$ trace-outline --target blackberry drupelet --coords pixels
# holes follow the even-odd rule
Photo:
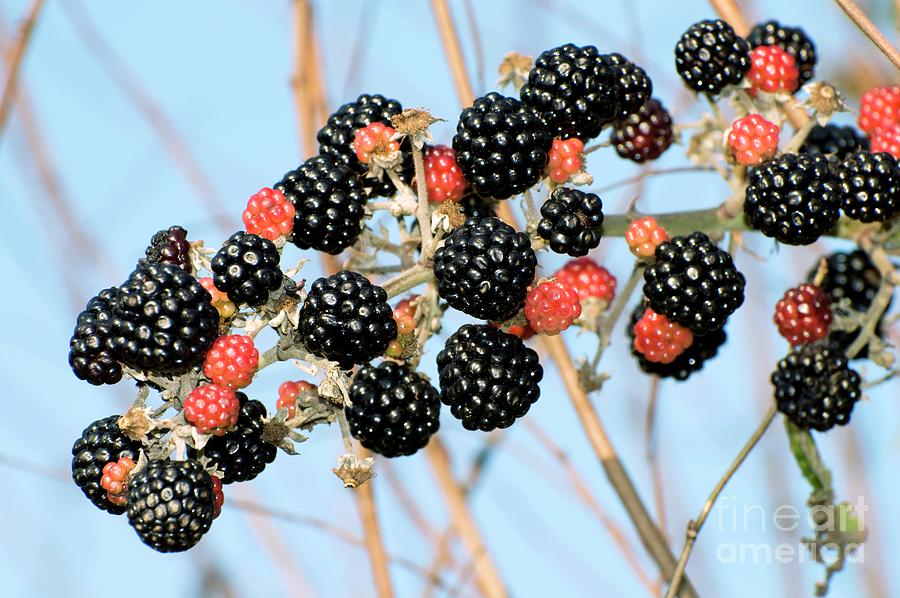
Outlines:
[[[329,157],[349,168],[356,173],[363,186],[371,189],[370,196],[392,196],[397,190],[386,174],[381,180],[367,176],[368,167],[359,161],[352,146],[357,130],[375,122],[380,122],[386,125],[391,125],[391,117],[402,112],[402,105],[396,100],[387,98],[378,94],[362,94],[353,102],[346,103],[330,115],[324,127],[318,131],[319,154]],[[400,179],[409,184],[415,172],[408,140],[403,140],[400,148],[403,153],[403,163],[399,173]]]
[[[437,357],[442,402],[450,407],[452,415],[460,420],[465,429],[487,431],[511,426],[517,418],[524,416],[540,395],[539,383],[543,374],[537,353],[528,347],[517,337],[487,325],[466,324],[449,338],[444,348]]]
[[[586,141],[599,135],[603,127],[613,122],[623,114],[638,109],[631,105],[646,91],[649,98],[649,80],[639,67],[618,60],[602,54],[593,46],[577,47],[571,43],[541,52],[520,91],[522,102],[538,111],[553,135],[568,138],[574,137]],[[626,111],[621,95],[627,90],[630,110]],[[630,87],[623,91],[620,78]]]
[[[75,328],[70,341],[69,364],[77,377],[94,385],[116,384],[122,378],[122,370],[111,347],[113,311],[118,289],[113,287],[102,291],[88,302],[84,310],[78,315]]]
[[[719,349],[727,340],[727,335],[724,329],[715,330],[703,335],[695,335],[693,342],[687,349],[670,363],[666,364],[650,361],[634,349],[633,345],[634,337],[634,326],[644,314],[646,308],[640,302],[632,313],[630,322],[626,329],[632,354],[636,359],[640,368],[643,372],[663,378],[672,378],[679,381],[687,380],[692,374],[701,370],[707,361],[715,357]]]
[[[548,241],[552,250],[556,253],[577,257],[585,255],[592,249],[598,246],[601,239],[601,229],[603,222],[602,201],[596,194],[588,193],[572,188],[557,187],[551,194],[549,198],[541,207],[542,218],[538,224],[537,231],[540,237]]]
[[[219,315],[212,305],[210,293],[192,276],[177,266],[166,264],[151,264],[137,268],[120,288],[115,302],[111,347],[120,362],[132,368],[157,374],[174,374],[186,371],[191,367],[202,363],[205,353],[217,336]]]
[[[452,143],[457,163],[474,191],[482,196],[497,199],[506,199],[535,185],[542,177],[552,143],[551,134],[537,111],[515,99],[492,92],[475,100],[472,106],[462,111]]]
[[[192,273],[192,266],[189,253],[191,244],[187,241],[187,231],[182,227],[175,225],[166,230],[161,230],[154,234],[146,251],[146,256],[138,261],[138,266],[149,264],[163,263],[175,265],[183,269],[188,273]]]
[[[779,362],[770,379],[775,388],[775,399],[779,410],[800,428],[826,431],[837,425],[848,424],[854,405],[861,398],[860,377],[856,371],[850,369],[841,348],[825,340],[797,347]]]
[[[72,449],[72,478],[75,483],[95,506],[112,514],[123,514],[126,508],[111,503],[107,497],[107,491],[100,486],[103,466],[125,456],[137,461],[142,443],[129,439],[117,424],[118,415],[113,415],[94,422],[84,429],[81,435],[74,443]]]
[[[349,389],[352,406],[344,407],[351,434],[365,447],[386,457],[392,457],[412,455],[427,444],[430,438],[439,428],[440,403],[438,392],[426,379],[406,365],[385,360],[376,367],[369,365],[363,366],[356,375]]]
[[[774,20],[755,25],[746,39],[753,49],[760,46],[778,46],[784,50],[793,57],[799,70],[799,85],[801,86],[813,78],[817,59],[815,45],[802,29],[782,25]]]
[[[282,192],[295,208],[294,225],[290,240],[300,249],[312,249],[336,255],[357,241],[362,230],[367,194],[352,171],[334,158],[326,155],[319,155],[308,159],[295,170],[289,172],[273,187]]]
[[[841,126],[829,123],[823,126],[816,124],[807,136],[798,153],[832,155],[840,161],[856,151],[869,150],[869,139],[860,134],[853,126]]]
[[[717,96],[727,85],[738,85],[750,68],[750,45],[735,33],[731,26],[721,19],[699,21],[687,29],[675,47],[675,58],[676,68],[686,85],[695,91]]]
[[[239,230],[226,241],[211,261],[214,285],[226,294],[237,305],[245,304],[254,307],[264,304],[268,299],[271,292],[277,290],[282,283],[283,275],[279,266],[280,256],[275,245],[271,240]]]
[[[887,153],[857,152],[844,159],[837,169],[839,181],[839,191],[843,212],[849,218],[863,222],[887,222],[896,216],[900,210],[900,166],[895,158]]]
[[[355,364],[364,364],[383,354],[389,344],[397,335],[397,328],[384,289],[371,283],[367,278],[355,272],[343,270],[331,276],[317,279],[312,285],[300,311],[299,333],[309,351],[315,355],[337,362],[344,369],[350,369]]]
[[[624,158],[640,163],[658,158],[671,144],[673,140],[673,123],[670,115],[658,100],[650,99],[636,112],[629,115],[616,123],[612,131],[611,140],[618,155]]]
[[[659,245],[656,250],[654,262],[648,265],[644,273],[644,293],[649,305],[653,310],[682,325],[699,335],[706,334],[722,328],[729,317],[744,301],[745,276],[735,268],[730,254],[716,246],[706,234],[698,231],[688,236],[677,236]]]
[[[210,459],[210,465],[222,473],[221,481],[226,484],[251,480],[258,476],[268,464],[274,461],[277,453],[277,447],[262,438],[267,412],[265,406],[259,400],[250,400],[243,392],[235,392],[241,404],[236,428],[222,436],[212,436],[202,450],[202,454]],[[188,455],[194,455],[193,451]]]
[[[619,90],[619,110],[615,120],[621,120],[629,115],[637,113],[651,98],[653,89],[652,82],[643,68],[632,62],[619,53],[612,53],[605,56],[606,60],[614,65],[617,73],[617,79]]]
[[[789,245],[807,245],[812,243],[836,224],[839,217],[840,199],[838,192],[838,180],[827,158],[821,155],[799,154],[784,154],[747,171],[748,184],[746,188],[744,212],[750,225],[767,236]]]
[[[535,276],[536,258],[527,234],[518,232],[497,218],[491,217],[480,220],[470,219],[462,226],[454,230],[434,255],[434,274],[438,284],[438,295],[456,309],[476,318],[494,321],[504,321],[515,315],[524,304],[528,289]]]
[[[195,546],[211,526],[215,509],[215,496],[212,478],[200,463],[194,460],[178,461],[150,461],[146,467],[132,478],[127,495],[127,507],[129,522],[143,542],[159,552],[182,552]]]

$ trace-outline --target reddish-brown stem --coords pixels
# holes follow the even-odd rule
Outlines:
[[[853,0],[834,0],[853,22],[894,65],[896,68],[900,69],[900,52],[885,36],[878,28],[859,7]]]
[[[13,105],[22,64],[25,54],[33,35],[34,27],[43,6],[45,0],[34,0],[27,16],[21,26],[19,34],[10,51],[7,63],[7,71],[0,101],[0,137],[1,137]]]
[[[447,0],[432,0],[432,6],[437,26],[442,42],[460,104],[464,106],[470,105],[474,98],[472,87],[466,68],[458,35]]]
[[[357,503],[363,529],[366,548],[369,556],[377,594],[380,598],[391,598],[394,594],[388,564],[388,560],[382,537],[375,507],[374,484],[371,482],[365,483],[353,490]],[[357,452],[360,459],[364,459],[370,457],[372,453],[360,447]]]

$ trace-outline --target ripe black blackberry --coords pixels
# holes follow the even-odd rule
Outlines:
[[[727,86],[740,84],[751,65],[749,44],[735,33],[732,27],[721,19],[700,21],[690,26],[681,37],[675,48],[675,58],[676,68],[686,85],[694,91],[717,95]]]
[[[161,230],[154,234],[146,251],[145,257],[139,260],[138,265],[162,263],[175,265],[183,269],[188,273],[192,273],[192,266],[189,253],[190,249],[190,244],[187,239],[187,231],[181,227],[176,225],[165,230]]]
[[[235,392],[241,404],[237,425],[234,430],[220,436],[212,436],[202,450],[202,454],[210,460],[210,465],[222,473],[220,480],[225,484],[252,480],[260,474],[268,464],[274,461],[277,453],[277,447],[262,438],[267,412],[265,407],[259,400],[250,400],[243,392]],[[189,455],[197,454],[192,451]]]
[[[195,278],[177,266],[166,264],[150,264],[136,269],[119,289],[113,314],[113,335],[110,345],[117,359],[129,367],[156,374],[174,374],[183,372],[201,363],[207,350],[217,336],[219,315],[211,302],[211,296]]]
[[[125,456],[137,461],[141,444],[127,437],[117,424],[118,415],[113,415],[94,422],[84,429],[81,435],[74,443],[72,449],[72,478],[75,483],[95,506],[112,514],[123,514],[126,508],[111,503],[107,497],[107,491],[100,486],[103,467],[111,461],[116,461]]]
[[[643,68],[632,62],[619,53],[606,54],[606,59],[615,66],[617,74],[617,81],[619,89],[619,111],[615,120],[621,120],[629,115],[637,113],[651,98],[653,89],[652,82]]]
[[[643,372],[663,378],[672,378],[679,381],[683,381],[702,369],[707,361],[715,357],[719,349],[727,340],[727,335],[724,329],[715,330],[703,335],[695,335],[693,342],[685,351],[668,364],[650,361],[633,347],[634,335],[634,326],[644,314],[645,310],[643,303],[639,303],[631,315],[630,323],[626,328],[632,355],[637,359],[640,368]]]
[[[838,192],[838,180],[827,158],[821,155],[801,154],[785,154],[748,170],[744,212],[750,225],[767,236],[789,245],[807,245],[812,243],[836,224],[839,217],[840,199]]]
[[[540,395],[539,383],[543,374],[537,353],[524,345],[521,339],[491,326],[466,324],[449,338],[444,348],[437,357],[442,402],[450,407],[452,415],[460,420],[465,429],[487,431],[511,426],[517,418],[524,416]]]
[[[535,185],[542,177],[552,143],[551,134],[537,111],[515,99],[492,92],[475,100],[472,106],[462,111],[452,143],[458,165],[474,191],[483,196],[498,199],[506,199]]]
[[[779,410],[800,428],[826,431],[837,425],[848,424],[855,403],[861,396],[860,377],[856,371],[850,369],[841,348],[826,341],[820,341],[815,343],[800,345],[779,362],[771,380],[775,388],[775,399]]]
[[[331,276],[317,279],[312,285],[300,311],[299,333],[309,351],[315,355],[337,362],[343,369],[349,369],[355,364],[364,364],[383,354],[389,344],[397,335],[397,328],[384,289],[371,283],[367,278],[355,272],[343,270]]]
[[[809,133],[798,153],[832,155],[838,160],[842,160],[849,155],[857,151],[863,150],[868,151],[869,147],[868,138],[862,135],[852,126],[841,126],[829,123],[824,126],[816,124]]]
[[[360,162],[353,149],[352,144],[358,130],[374,122],[379,122],[391,126],[391,117],[402,112],[402,105],[396,100],[387,98],[378,94],[362,94],[355,101],[344,104],[330,115],[324,127],[318,131],[319,153],[332,158],[355,172],[363,186],[371,189],[370,196],[392,196],[397,189],[386,175],[380,180],[367,176],[368,169],[366,165]],[[400,148],[403,153],[403,162],[399,176],[402,181],[409,183],[415,174],[408,140],[404,139]]]
[[[826,257],[827,272],[820,285],[829,295],[834,307],[845,299],[853,311],[864,312],[868,310],[881,284],[881,274],[871,262],[865,251],[858,249],[849,253],[839,252],[833,253]],[[858,330],[848,331],[831,329],[828,338],[845,348],[849,347],[858,334]],[[818,269],[817,263],[806,275],[809,282],[813,281]],[[868,357],[868,347],[864,347],[853,359],[863,359]],[[882,317],[876,325],[876,336],[882,337]]]
[[[577,257],[585,255],[592,249],[598,246],[601,239],[601,229],[603,222],[602,201],[596,194],[588,193],[572,188],[559,187],[554,189],[549,198],[541,207],[542,218],[538,224],[537,231],[540,237],[548,241],[552,250],[556,253]]]
[[[659,245],[655,253],[655,261],[646,267],[644,274],[644,295],[653,310],[686,327],[696,334],[706,334],[723,328],[729,316],[744,302],[745,277],[735,268],[731,255],[717,247],[704,232],[695,232],[688,236],[677,236]]]
[[[210,528],[214,515],[215,497],[212,478],[200,463],[194,460],[178,461],[152,461],[131,479],[127,494],[127,507],[129,522],[143,542],[159,552],[181,552],[192,548]]]
[[[535,277],[536,259],[527,234],[518,232],[497,218],[490,217],[479,220],[469,218],[464,225],[454,230],[434,255],[434,274],[438,283],[438,293],[450,306],[476,318],[501,322],[513,317],[523,305],[530,285]]]
[[[362,230],[365,213],[366,193],[352,170],[331,156],[318,155],[308,159],[298,168],[285,174],[281,181],[274,185],[294,205],[295,215],[291,241],[300,249],[313,249],[336,255],[357,241]]]
[[[799,86],[803,85],[814,77],[814,71],[817,60],[815,46],[803,29],[785,26],[774,20],[770,20],[756,25],[751,31],[746,39],[753,49],[760,46],[779,46],[793,57],[799,70]]]
[[[242,231],[237,231],[226,241],[211,261],[211,266],[215,287],[228,295],[229,299],[238,305],[246,304],[252,307],[262,305],[268,300],[270,293],[280,287],[283,277],[279,266],[280,256],[274,243],[269,239]]]
[[[622,97],[623,91],[620,78],[628,85],[628,107],[636,110],[640,106],[631,106],[649,87],[649,81],[644,85],[645,74],[629,63],[612,59],[602,54],[593,46],[578,47],[570,43],[542,52],[535,62],[526,82],[519,91],[523,103],[534,108],[546,122],[551,134],[564,138],[574,137],[586,141],[599,135],[603,127],[617,119],[626,112]]]
[[[617,122],[614,127],[611,136],[611,141],[619,156],[640,163],[658,158],[671,144],[673,140],[673,123],[669,113],[657,99],[650,99],[636,112]]]
[[[110,344],[113,334],[112,318],[114,306],[118,291],[115,286],[102,291],[88,302],[84,310],[78,315],[75,328],[70,341],[69,364],[77,377],[94,385],[115,384],[122,378],[122,371]]]
[[[883,153],[856,152],[843,160],[837,170],[842,210],[847,217],[863,222],[887,222],[900,212],[900,164],[891,154]]]
[[[349,389],[352,406],[344,407],[351,434],[365,447],[386,457],[412,455],[427,444],[430,438],[439,428],[440,402],[437,391],[426,379],[406,365],[385,360],[376,367],[369,365],[363,366],[356,375]]]

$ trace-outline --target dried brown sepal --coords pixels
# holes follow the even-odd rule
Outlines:
[[[533,61],[532,57],[516,52],[508,52],[504,57],[498,68],[499,78],[496,85],[501,88],[506,85],[511,85],[517,92],[525,82],[533,65]]]
[[[333,473],[343,482],[345,488],[356,488],[367,482],[375,476],[374,467],[374,459],[370,457],[361,460],[355,455],[347,453],[338,457],[338,466],[332,469]]]

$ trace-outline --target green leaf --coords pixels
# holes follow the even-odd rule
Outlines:
[[[811,504],[824,504],[830,501],[833,493],[831,483],[832,478],[831,473],[823,463],[821,459],[813,438],[809,431],[801,429],[792,423],[789,419],[785,418],[785,423],[791,450],[804,476],[813,488],[813,492],[810,498]]]

